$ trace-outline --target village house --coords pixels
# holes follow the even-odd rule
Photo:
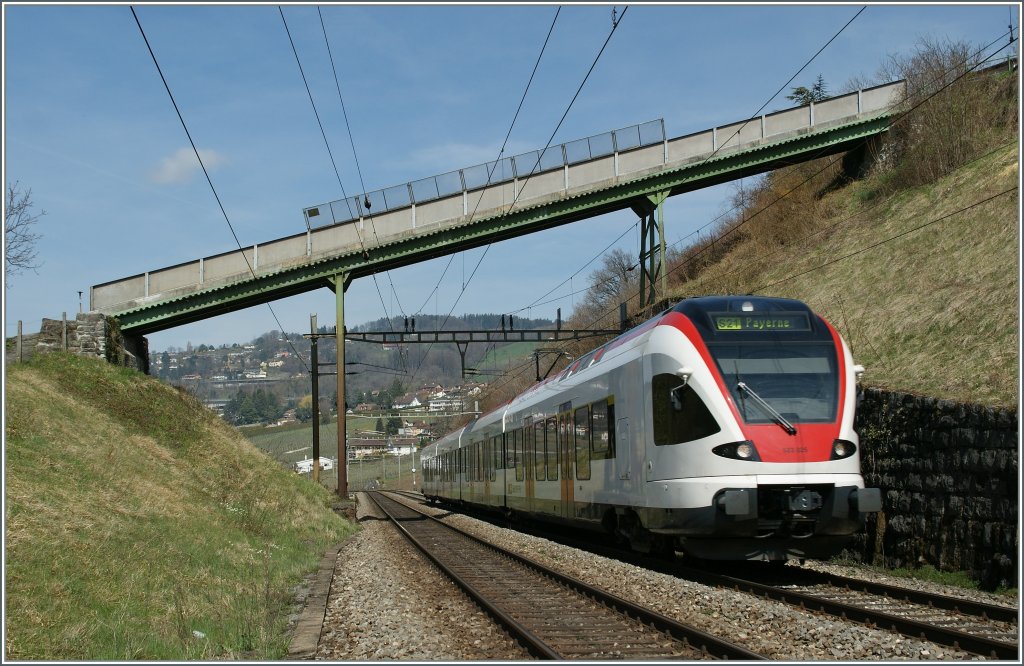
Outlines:
[[[402,396],[395,401],[393,407],[396,409],[414,409],[420,407],[422,404],[416,395],[410,393]]]

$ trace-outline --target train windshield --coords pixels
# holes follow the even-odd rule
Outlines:
[[[710,344],[709,349],[741,415],[745,422],[751,424],[772,423],[774,417],[752,399],[750,393],[739,388],[741,383],[750,388],[789,423],[814,423],[833,422],[836,418],[838,403],[838,375],[835,348],[832,344],[752,343]]]

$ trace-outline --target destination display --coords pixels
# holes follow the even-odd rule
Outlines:
[[[810,325],[807,313],[746,313],[738,315],[734,313],[711,315],[716,332],[765,331],[810,331]]]

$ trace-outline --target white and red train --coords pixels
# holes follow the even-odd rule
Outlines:
[[[699,558],[774,561],[831,556],[862,526],[865,513],[881,510],[880,490],[864,488],[856,433],[853,429],[857,376],[863,369],[854,365],[847,345],[833,327],[798,300],[748,296],[692,297],[573,362],[560,374],[537,384],[507,403],[422,450],[423,492],[427,498],[485,506],[521,516],[602,530],[642,551],[675,549]]]

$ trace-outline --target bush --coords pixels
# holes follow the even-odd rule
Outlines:
[[[903,78],[908,82],[903,104],[910,113],[894,123],[890,133],[891,153],[886,161],[893,173],[887,182],[892,190],[923,185],[949,174],[960,166],[1004,142],[1007,133],[1016,129],[1017,105],[1016,76],[993,70],[983,71],[981,49],[964,43],[921,39],[914,54],[904,57],[892,56],[883,71],[892,79]]]

